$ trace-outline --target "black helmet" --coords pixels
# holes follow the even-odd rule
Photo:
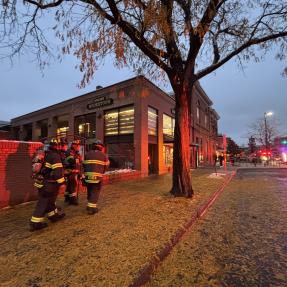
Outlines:
[[[60,138],[60,145],[67,145],[68,143],[66,138]]]
[[[104,146],[102,142],[100,141],[102,140],[96,140],[95,142],[95,146],[96,145]]]
[[[104,146],[102,142],[100,141],[102,140],[95,140],[92,145],[93,149],[95,149],[102,150]]]

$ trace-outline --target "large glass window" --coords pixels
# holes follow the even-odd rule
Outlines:
[[[90,138],[94,138],[96,133],[96,113],[91,113],[93,114],[88,114],[76,117],[75,120],[75,134],[76,134],[81,137]]]
[[[197,123],[198,122],[200,122],[200,103],[201,102],[197,101],[196,114]]]
[[[165,114],[163,114],[163,134],[172,137],[174,136],[174,129],[175,123],[175,119]]]
[[[125,107],[117,109],[110,110],[105,112],[105,135],[108,136],[130,134],[134,133],[134,107],[132,106],[127,106],[129,107]]]
[[[111,110],[105,113],[105,135],[117,135],[118,133],[118,111],[117,109],[115,110]]]
[[[63,127],[57,128],[57,136],[60,137],[67,136],[69,129],[69,128],[70,127],[67,126]]]
[[[125,107],[120,109],[119,112],[119,134],[130,134],[134,133],[134,107],[132,106],[128,106],[130,107]]]
[[[149,107],[148,108],[148,135],[157,136],[157,118],[158,120],[157,110],[153,108]]]
[[[110,163],[109,169],[113,169],[124,169],[122,168],[129,169],[134,169],[134,147],[133,143],[109,143],[111,144],[107,144],[107,151]]]

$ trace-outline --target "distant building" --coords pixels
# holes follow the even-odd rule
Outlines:
[[[10,131],[11,127],[10,122],[6,121],[1,121],[0,119],[0,140],[9,139],[10,139],[11,136]]]
[[[94,91],[30,113],[11,120],[13,139],[38,141],[51,136],[74,138],[81,138],[87,145],[95,138],[100,139],[106,145],[112,168],[132,168],[141,171],[143,175],[154,173],[160,174],[169,170],[172,164],[173,148],[175,100],[172,95],[167,94],[143,76],[139,76],[107,87],[99,87]],[[216,148],[218,115],[212,107],[212,102],[198,83],[195,87],[195,93],[192,104],[191,139],[190,145],[191,149],[191,166],[212,164],[212,159]]]

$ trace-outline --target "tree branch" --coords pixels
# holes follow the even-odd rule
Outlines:
[[[127,21],[123,20],[115,3],[114,0],[107,0],[107,2],[110,8],[114,18],[117,22],[115,23],[110,22],[119,26],[131,39],[136,46],[144,53],[157,65],[167,72],[171,71],[167,64],[160,59],[163,58],[168,58],[168,57],[167,53],[154,47],[145,39],[140,31],[139,31],[129,23]]]
[[[242,45],[238,48],[232,52],[223,59],[217,63],[210,66],[200,71],[195,75],[196,79],[197,80],[216,70],[217,69],[244,50],[252,46],[260,44],[268,41],[273,40],[284,37],[287,37],[287,31],[275,34],[266,36],[262,38],[254,39],[251,40]]]
[[[215,17],[219,9],[226,1],[227,0],[210,0],[210,1],[204,13],[204,14],[199,23],[195,29],[195,34],[198,34],[201,39],[202,39],[209,30],[210,25],[213,20]]]
[[[41,9],[45,9],[49,8],[56,7],[62,4],[63,1],[64,3],[64,0],[60,0],[46,4],[42,4],[33,0],[24,0],[24,4],[26,2],[34,5]]]

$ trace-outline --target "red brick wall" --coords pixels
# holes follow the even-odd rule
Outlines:
[[[124,173],[118,173],[106,175],[104,175],[103,182],[104,184],[108,184],[116,182],[136,179],[141,178],[141,172],[139,171],[130,171],[132,172]]]
[[[37,199],[37,191],[33,186],[33,181],[31,177],[31,160],[33,155],[37,148],[41,147],[42,143],[32,142],[8,141],[4,140],[0,140],[0,208],[10,206]],[[142,174],[138,171],[127,173],[122,173],[106,175],[104,177],[104,184],[108,184],[124,180],[128,180],[140,178]]]
[[[0,130],[0,140],[6,140],[12,138],[9,136],[11,136],[9,131],[6,131]]]
[[[0,208],[8,206],[12,206],[21,203],[37,199],[37,192],[33,185],[33,181],[31,178],[31,160],[32,156],[36,149],[43,145],[40,143],[32,142],[28,142],[10,141],[0,140]]]

